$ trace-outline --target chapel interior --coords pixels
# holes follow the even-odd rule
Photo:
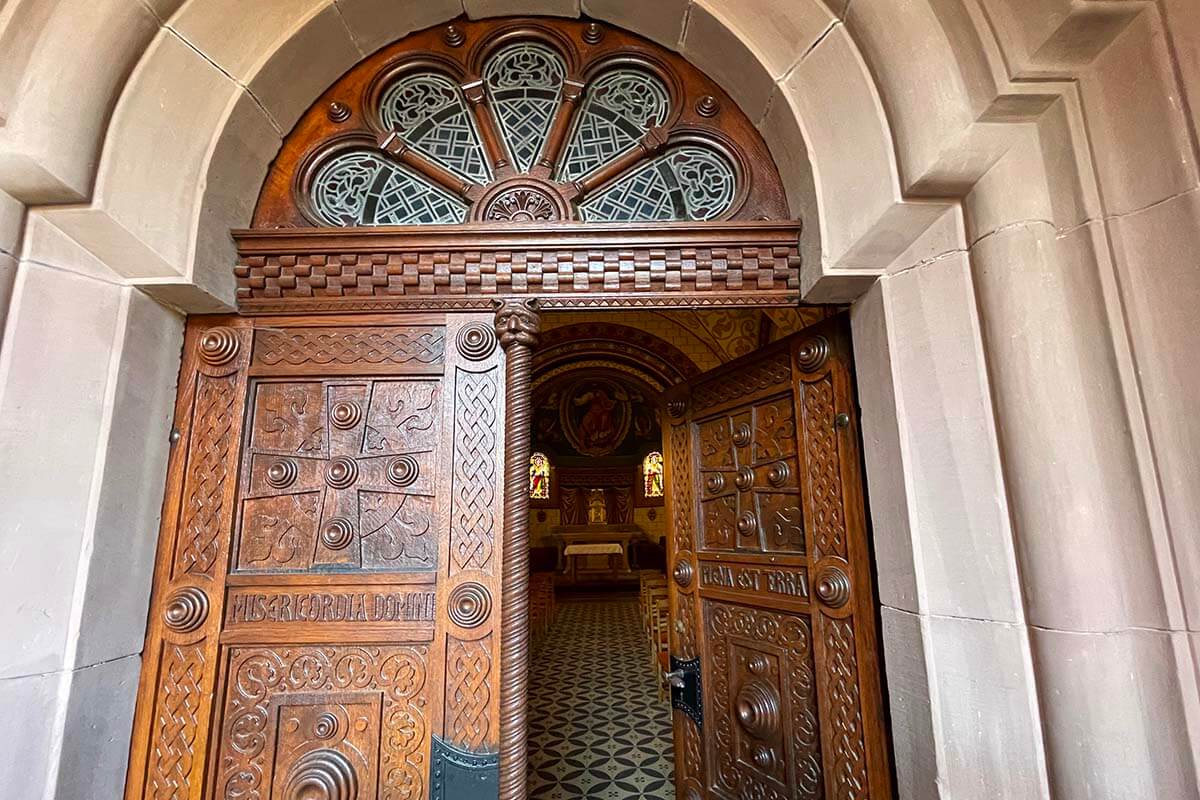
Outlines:
[[[675,798],[670,700],[662,675],[669,671],[665,454],[659,406],[662,391],[727,363],[834,314],[836,307],[807,306],[766,310],[554,312],[544,314],[542,340],[533,362],[530,503],[531,624],[534,636],[530,680],[529,791],[536,798],[608,796],[604,792],[633,792],[645,798]]]

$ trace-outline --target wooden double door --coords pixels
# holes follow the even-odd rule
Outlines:
[[[126,798],[326,800],[491,799],[499,793],[502,588],[521,573],[503,565],[505,366],[492,315],[464,313],[310,318],[194,317],[187,331]],[[885,798],[890,791],[881,719],[872,594],[866,549],[848,345],[844,330],[831,322],[677,388],[666,397],[663,413],[667,468],[677,789],[679,798]]]

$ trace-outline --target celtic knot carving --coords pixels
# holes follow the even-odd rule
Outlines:
[[[832,379],[828,376],[818,382],[802,384],[802,403],[804,419],[804,443],[807,463],[808,487],[813,518],[811,524],[814,534],[815,556],[822,558],[831,555],[845,558],[847,553],[842,491],[837,442],[834,427],[834,397]]]
[[[189,462],[179,536],[180,542],[176,570],[193,574],[211,575],[219,549],[219,539],[227,506],[224,496],[229,476],[229,460],[237,438],[234,434],[235,377],[213,378],[197,375],[197,392],[189,450]]]
[[[428,364],[441,363],[444,357],[445,341],[444,327],[346,328],[260,329],[256,332],[253,360],[255,364],[266,366],[288,365],[293,366],[309,365],[402,364],[413,362]]]
[[[277,756],[271,746],[270,704],[273,698],[288,695],[299,697],[331,692],[357,692],[376,690],[382,693],[382,727],[379,744],[380,752],[379,797],[413,800],[423,797],[426,768],[422,747],[427,735],[427,717],[423,692],[426,682],[428,651],[427,645],[383,646],[234,647],[229,652],[229,683],[224,703],[216,788],[217,796],[257,800],[269,796]],[[332,786],[347,786],[345,769],[316,754],[328,754],[330,750],[315,750],[299,758],[288,776],[288,786],[295,785],[302,773],[312,779],[322,771]],[[356,797],[353,793],[329,797]],[[288,795],[284,797],[309,797],[305,794]]]
[[[206,662],[202,645],[180,646],[167,645],[164,651],[154,714],[154,734],[147,780],[146,795],[154,798],[186,796],[195,764],[193,756],[198,727],[198,712],[207,697],[202,685]]]
[[[449,740],[462,748],[479,751],[489,744],[490,728],[489,708],[491,699],[490,679],[492,666],[491,651],[491,634],[481,639],[470,641],[449,637],[446,658],[446,728]]]
[[[868,784],[865,748],[853,626],[851,621],[822,617],[821,625],[826,652],[829,680],[826,686],[827,701],[832,717],[833,775],[839,798],[865,798]]]
[[[497,440],[495,427],[498,388],[494,370],[484,373],[457,372],[456,387],[452,507],[451,516],[451,557],[456,570],[489,568],[494,546],[496,465],[495,456]]]

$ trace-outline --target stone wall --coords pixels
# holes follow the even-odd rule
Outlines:
[[[0,299],[8,299],[0,362],[0,630],[0,733],[11,747],[0,769],[4,796],[83,798],[120,796],[184,313],[228,309],[232,296],[230,227],[245,225],[267,165],[294,119],[347,66],[388,41],[459,14],[585,13],[644,34],[683,53],[720,82],[759,126],[788,182],[793,213],[806,219],[804,283],[810,300],[852,302],[895,753],[902,798],[1196,798],[1200,704],[1196,670],[1200,579],[1200,439],[1198,350],[1200,19],[1191,0],[659,0],[650,4],[610,0],[381,0],[7,0],[0,15]]]

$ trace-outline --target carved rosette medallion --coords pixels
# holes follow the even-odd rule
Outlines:
[[[527,186],[520,186],[507,189],[497,194],[486,207],[483,216],[484,220],[491,221],[524,223],[561,220],[561,215],[557,205],[551,195],[546,191],[537,187]]]
[[[738,489],[743,492],[749,491],[753,485],[755,476],[753,469],[748,466],[741,466],[738,471],[735,478],[735,484]]]
[[[358,478],[358,466],[356,461],[350,457],[341,456],[330,461],[325,473],[325,479],[328,485],[335,489],[345,489],[352,485]]]
[[[298,467],[292,459],[282,458],[271,464],[266,473],[266,482],[275,489],[283,489],[295,482],[298,474]]]
[[[200,338],[198,347],[200,358],[206,363],[212,366],[221,366],[229,363],[235,358],[239,349],[239,341],[234,331],[225,327],[215,327],[204,332]]]
[[[318,717],[313,727],[313,736],[318,739],[323,740],[328,740],[334,738],[339,733],[340,725],[338,718],[332,713],[324,712]]]
[[[809,372],[814,372],[821,368],[828,360],[830,353],[830,344],[826,337],[818,335],[802,343],[797,352],[797,364],[802,371]]]
[[[673,418],[678,418],[682,417],[686,410],[687,405],[685,400],[679,399],[668,401],[667,408],[668,414]]]
[[[718,494],[725,488],[726,482],[722,473],[711,473],[705,480],[705,487],[710,494]]]
[[[743,536],[752,536],[757,532],[758,522],[756,515],[750,511],[746,511],[741,514],[738,519],[736,525],[738,532]]]
[[[761,680],[756,679],[747,682],[738,693],[735,702],[735,715],[740,725],[751,735],[757,738],[766,739],[773,737],[780,730],[781,706],[781,699],[777,688]]]
[[[311,751],[298,759],[289,776],[283,794],[284,800],[358,800],[358,778],[350,761],[338,751],[329,749]]]
[[[483,624],[490,616],[492,603],[491,596],[485,586],[475,582],[468,582],[457,586],[449,595],[449,616],[454,623],[463,628],[474,628]]]
[[[817,574],[815,582],[815,593],[820,601],[831,608],[840,608],[848,602],[851,588],[850,579],[844,569],[837,565],[832,564],[821,567]]]
[[[337,517],[328,521],[322,529],[320,536],[322,544],[332,550],[342,550],[349,546],[354,536],[354,528],[350,521],[341,517]]]
[[[752,431],[750,425],[746,423],[741,423],[735,429],[732,435],[732,441],[735,446],[740,447],[745,447],[749,446],[752,440]]]
[[[457,335],[456,342],[459,351],[466,359],[474,361],[481,361],[487,359],[494,351],[497,344],[497,337],[494,329],[482,323],[471,323],[461,328]]]
[[[411,485],[417,478],[419,474],[419,464],[412,455],[401,455],[389,461],[386,470],[386,475],[389,482],[395,486],[402,488]]]
[[[672,573],[677,585],[682,588],[686,588],[690,586],[694,577],[694,569],[690,560],[683,558],[679,558],[676,563]]]
[[[164,625],[175,633],[190,633],[200,628],[207,618],[209,610],[209,601],[205,592],[199,588],[190,586],[175,590],[167,599],[163,613]]]
[[[791,470],[787,462],[781,461],[773,464],[769,468],[767,472],[767,478],[769,483],[773,486],[780,487],[786,484],[791,474]]]
[[[342,430],[354,429],[362,419],[362,407],[354,401],[341,401],[334,404],[330,410],[330,422],[336,428]]]

